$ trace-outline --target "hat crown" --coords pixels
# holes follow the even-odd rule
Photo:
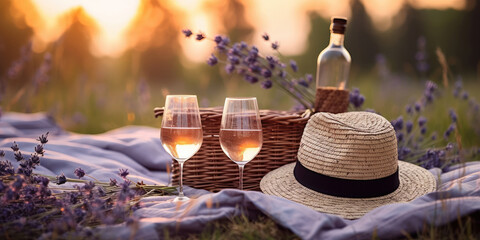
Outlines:
[[[342,179],[363,180],[377,179],[389,176],[397,171],[398,163],[397,143],[395,132],[390,122],[381,116],[377,114],[366,112],[350,112],[338,114],[325,113],[321,112],[316,114],[311,117],[306,126],[301,140],[301,144],[298,153],[298,159],[303,166],[315,172],[325,175]]]

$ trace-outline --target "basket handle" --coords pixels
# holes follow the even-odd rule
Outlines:
[[[163,115],[164,111],[164,107],[155,107],[154,110],[155,118],[159,118],[158,117]]]

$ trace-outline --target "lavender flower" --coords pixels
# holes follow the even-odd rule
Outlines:
[[[262,69],[261,71],[261,75],[266,78],[270,78],[272,76],[272,72],[268,69],[264,68],[266,69]]]
[[[48,142],[48,138],[49,132],[47,132],[44,136],[43,134],[37,138],[38,139],[36,140],[41,142],[41,144],[46,144]]]
[[[126,178],[129,174],[128,169],[119,169],[119,176],[123,177],[121,178]]]
[[[418,102],[417,101],[414,105],[414,107],[416,112],[420,112],[421,108],[421,104]]]
[[[231,64],[227,64],[225,67],[225,70],[227,74],[232,74],[230,73],[234,72],[235,68],[235,65]]]
[[[445,148],[446,151],[451,151],[454,147],[455,146],[451,143],[448,143],[446,147]]]
[[[426,41],[425,37],[422,36],[418,38],[417,44],[418,50],[416,54],[415,55],[416,63],[417,61],[416,66],[417,69],[421,74],[425,74],[429,69],[429,63],[428,65],[426,58],[427,60],[426,45]]]
[[[199,41],[200,41],[206,38],[204,34],[203,33],[200,33],[196,34],[196,40]]]
[[[0,162],[0,176],[11,175],[13,175],[15,173],[14,168],[11,162],[7,160],[3,160],[1,161]]]
[[[360,108],[363,104],[365,100],[365,98],[360,92],[358,88],[354,88],[349,94],[349,101],[356,109]]]
[[[391,122],[392,126],[394,127],[395,131],[398,131],[403,129],[403,116],[399,116],[399,117]]]
[[[403,132],[397,132],[396,134],[397,140],[398,142],[402,142],[402,141],[404,137],[404,136]]]
[[[35,182],[41,184],[46,187],[47,187],[49,183],[49,179],[45,177],[41,176],[36,176],[34,179]]]
[[[412,130],[413,126],[413,122],[410,120],[408,120],[405,125],[406,127],[407,134],[408,132],[409,134]]]
[[[30,158],[30,161],[35,165],[39,165],[40,163],[40,159],[38,155],[36,154],[32,154]]]
[[[418,123],[419,127],[422,127],[426,124],[427,120],[425,117],[421,116],[420,116],[418,120]]]
[[[217,64],[218,60],[215,55],[211,54],[211,57],[207,60],[207,64],[211,66],[213,66]]]
[[[258,78],[257,77],[246,74],[244,78],[247,82],[252,83],[252,84],[258,82]]]
[[[85,171],[83,169],[79,168],[75,169],[74,173],[79,179],[85,176]]]
[[[449,109],[449,115],[451,119],[452,122],[455,123],[457,122],[457,116],[454,110],[453,109]]]
[[[277,50],[279,47],[279,43],[276,41],[271,44],[272,49]]]
[[[217,35],[216,37],[215,35],[214,41],[215,43],[220,44],[222,41],[222,36],[221,35]]]
[[[398,159],[401,160],[405,160],[411,152],[411,149],[407,147],[400,147],[398,151]]]
[[[272,81],[268,80],[264,80],[266,81],[262,81],[261,84],[262,88],[266,89],[270,89],[271,88],[273,84]]]
[[[249,70],[251,73],[260,74],[262,70],[263,69],[259,66],[255,64],[251,64],[249,68]]]
[[[242,45],[238,43],[234,43],[232,47],[228,52],[229,56],[238,56],[238,57],[242,56],[242,52],[241,52],[243,48],[242,49]]]
[[[63,184],[67,182],[66,176],[62,173],[62,174],[57,176],[56,179],[57,177],[57,185],[59,185]]]
[[[309,85],[313,82],[313,78],[312,74],[306,74],[305,77],[306,80],[308,85]]]
[[[455,131],[455,125],[456,124],[452,123],[445,132],[444,134],[444,138],[447,138],[445,139],[450,138],[448,137],[452,134],[451,133]]]
[[[265,41],[269,41],[269,35],[266,33],[265,32],[262,36],[262,37]]]
[[[17,161],[21,161],[25,159],[24,158],[21,152],[19,151],[15,152],[14,151],[14,156]]]
[[[298,67],[296,62],[294,60],[290,60],[290,66],[293,71],[296,72],[298,71]]]
[[[423,127],[421,127],[420,132],[423,136],[426,132],[427,130],[427,128],[425,126]]]
[[[222,39],[222,40],[221,44],[226,46],[227,45],[230,43],[230,39],[226,36],[225,35]]]
[[[444,151],[440,150],[430,149],[423,155],[419,158],[417,162],[419,162],[421,166],[427,169],[436,168],[443,168],[447,160],[445,156],[446,156]],[[444,170],[446,169],[441,169]]]
[[[83,189],[87,190],[85,191],[90,191],[95,187],[95,183],[91,181],[88,181],[90,182],[84,184]]]
[[[468,92],[464,91],[462,93],[462,99],[464,100],[468,100],[469,97]]]
[[[298,84],[305,87],[309,87],[309,83],[303,78],[301,78],[298,80]]]
[[[183,29],[185,30],[182,30],[182,32],[185,36],[186,37],[188,38],[193,34],[191,30],[187,29]]]
[[[44,150],[43,145],[38,145],[35,147],[35,151],[38,155],[39,154],[43,156],[45,151]]]
[[[437,139],[437,132],[433,132],[430,138],[431,138],[432,142],[433,141]]]
[[[424,96],[427,103],[432,102],[434,97],[433,95],[435,91],[438,87],[437,86],[434,82],[430,81],[427,81],[425,87]]]
[[[240,43],[240,49],[245,49],[249,46],[248,45],[246,42],[242,41]]]
[[[405,109],[406,113],[410,115],[413,114],[413,109],[411,105],[407,105]]]
[[[109,185],[112,186],[117,186],[117,180],[115,179],[110,178],[110,182]]]
[[[228,56],[228,61],[232,64],[236,65],[240,64],[240,59],[235,55],[232,55]]]
[[[19,151],[19,147],[15,141],[14,140],[12,147],[11,145],[11,149],[15,152]]]

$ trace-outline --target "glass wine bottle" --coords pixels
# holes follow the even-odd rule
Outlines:
[[[335,17],[331,19],[330,32],[331,32],[329,45],[320,53],[317,60],[316,88],[315,111],[318,112],[330,112],[337,113],[346,111],[348,107],[348,91],[345,90],[348,79],[351,61],[351,56],[344,46],[344,37],[347,21],[348,20],[344,18]]]

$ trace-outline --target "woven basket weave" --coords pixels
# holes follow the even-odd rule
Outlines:
[[[244,190],[260,190],[259,185],[260,181],[264,175],[273,170],[288,163],[296,161],[297,157],[297,153],[304,128],[308,120],[308,116],[303,116],[299,113],[283,111],[261,110],[260,115],[262,123],[263,139],[263,145],[261,150],[257,156],[245,166],[244,175]],[[193,187],[216,192],[226,188],[238,188],[238,181],[239,175],[238,166],[225,155],[221,148],[219,141],[219,134],[222,112],[222,108],[201,108],[200,112],[203,130],[203,143],[199,151],[184,164],[184,184]],[[174,161],[172,179],[173,177],[173,184],[178,184],[179,178],[179,167],[178,162]],[[154,108],[155,117],[163,115],[163,108]]]

